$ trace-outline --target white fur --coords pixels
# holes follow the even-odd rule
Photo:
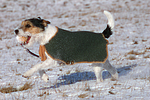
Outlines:
[[[102,66],[97,66],[93,67],[95,74],[97,82],[103,82],[102,74],[103,70]]]
[[[49,42],[50,39],[56,34],[57,30],[57,28],[56,27],[49,24],[47,28],[46,27],[45,32],[41,33],[44,34],[43,38],[40,43],[40,45],[44,45]]]
[[[112,30],[114,27],[114,21],[113,17],[111,13],[107,11],[104,11],[104,13],[106,16],[108,20],[108,24],[111,28]]]

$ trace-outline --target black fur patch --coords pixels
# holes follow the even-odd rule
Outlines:
[[[112,34],[111,28],[108,24],[107,27],[103,32],[103,36],[104,34],[105,38],[109,38]]]
[[[24,21],[29,21],[35,26],[43,29],[43,32],[45,30],[44,26],[45,27],[43,24],[43,19],[39,18],[30,18],[32,19],[28,19]]]

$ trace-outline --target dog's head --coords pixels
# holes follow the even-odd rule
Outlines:
[[[41,17],[35,18],[27,19],[22,22],[20,27],[13,32],[16,34],[16,37],[18,41],[21,45],[30,46],[35,42],[37,41],[35,40],[39,37],[39,33],[41,33],[45,31],[45,27],[47,27],[50,22],[40,18]]]

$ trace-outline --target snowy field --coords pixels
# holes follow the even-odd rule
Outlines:
[[[54,100],[75,100],[80,99],[87,100],[85,99],[94,100],[150,100],[150,0],[1,0],[0,7],[0,100],[41,100],[45,99]],[[36,64],[41,62],[39,58],[34,57],[25,51],[17,42],[13,33],[14,29],[20,25],[22,21],[28,18],[37,17],[41,17],[50,21],[52,24],[65,29],[72,30],[85,30],[97,32],[102,32],[105,27],[106,27],[107,19],[103,12],[104,10],[108,10],[113,14],[115,21],[114,33],[109,39],[109,55],[110,63],[117,68],[119,75],[119,81],[111,81],[109,72],[105,71],[103,73],[104,82],[96,83],[95,75],[91,66],[86,64],[79,64],[71,66],[66,66],[54,68],[50,68],[47,72],[49,76],[50,80],[46,83],[40,78],[39,73],[35,73],[34,75],[27,79],[22,77],[22,74]],[[38,45],[34,45],[34,48],[29,48],[34,52],[38,53]]]

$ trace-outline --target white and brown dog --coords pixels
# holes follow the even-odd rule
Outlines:
[[[75,32],[64,30],[50,24],[50,22],[40,18],[34,18],[28,19],[22,22],[21,26],[17,29],[15,31],[16,37],[20,44],[27,48],[37,42],[38,43],[40,44],[39,49],[39,55],[41,59],[43,62],[36,65],[29,70],[23,74],[23,77],[28,77],[32,75],[35,72],[39,71],[40,75],[43,80],[47,82],[49,80],[48,76],[45,71],[46,69],[54,67],[62,66],[63,65],[59,63],[62,63],[67,65],[69,64],[70,65],[78,63],[91,63],[91,64],[94,68],[95,73],[97,81],[97,82],[101,81],[102,82],[103,81],[102,74],[103,69],[105,69],[112,75],[112,79],[118,79],[118,74],[116,69],[109,63],[108,56],[108,42],[105,38],[109,38],[112,33],[111,29],[113,29],[114,25],[114,21],[113,17],[110,12],[106,11],[104,11],[104,13],[107,17],[108,19],[108,23],[106,29],[101,33],[96,33],[88,31],[75,31]]]

